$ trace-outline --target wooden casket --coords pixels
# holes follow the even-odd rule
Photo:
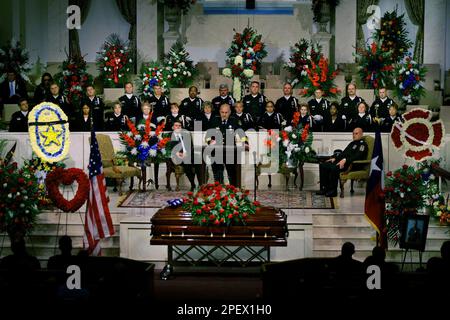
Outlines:
[[[157,211],[151,219],[151,245],[166,245],[227,246],[287,246],[287,218],[285,213],[281,210],[271,207],[260,207],[258,211],[253,215],[249,215],[246,225],[232,226],[227,227],[225,226],[200,226],[192,224],[192,214],[179,207],[175,208],[171,207],[166,207]]]

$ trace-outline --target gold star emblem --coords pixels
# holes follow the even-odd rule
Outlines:
[[[60,145],[60,141],[57,139],[61,136],[62,132],[61,130],[55,130],[54,125],[53,127],[52,125],[48,127],[46,131],[40,132],[41,136],[46,139],[44,141],[44,146],[48,146],[53,143],[54,143],[58,146]]]

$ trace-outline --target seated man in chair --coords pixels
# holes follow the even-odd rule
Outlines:
[[[319,165],[320,173],[320,191],[317,193],[329,197],[337,197],[337,189],[340,172],[345,171],[353,161],[365,159],[367,155],[368,147],[366,143],[363,139],[363,130],[358,127],[353,130],[353,140],[344,150],[344,151],[337,156],[329,159],[325,162]]]

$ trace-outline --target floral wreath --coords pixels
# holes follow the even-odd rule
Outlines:
[[[63,112],[59,106],[55,104],[47,102],[43,102],[32,109],[29,114],[28,119],[30,143],[37,156],[44,161],[52,163],[62,161],[67,155],[69,151],[70,141],[70,135],[68,119],[67,115]]]
[[[46,180],[46,185],[49,197],[54,202],[55,206],[65,212],[76,212],[85,202],[88,199],[90,187],[89,180],[87,176],[82,169],[76,168],[65,169],[57,168],[48,174]],[[59,184],[67,185],[71,185],[75,180],[78,184],[78,189],[73,199],[69,201],[60,193]]]
[[[445,133],[445,129],[441,120],[430,122],[432,114],[431,111],[419,108],[415,108],[403,115],[404,123],[396,122],[393,126],[391,132],[391,137],[394,147],[400,151],[405,151],[405,156],[416,161],[422,161],[432,157],[434,151],[438,149],[442,144]]]

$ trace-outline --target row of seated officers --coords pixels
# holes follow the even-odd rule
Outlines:
[[[105,106],[101,98],[96,95],[94,87],[89,85],[86,89],[86,96],[82,99],[80,112],[74,113],[67,102],[67,98],[59,93],[59,86],[55,83],[50,84],[50,95],[43,100],[59,105],[69,118],[71,131],[90,131],[93,124],[95,131],[113,131],[126,130],[126,118],[138,123],[152,114],[151,121],[155,124],[162,119],[166,119],[166,130],[170,131],[173,120],[180,119],[187,130],[194,130],[194,121],[202,121],[201,131],[209,129],[212,121],[219,115],[219,108],[221,104],[226,103],[230,105],[233,112],[233,116],[244,130],[281,129],[290,125],[295,112],[300,112],[302,124],[309,124],[312,131],[319,132],[347,132],[359,127],[366,131],[373,131],[378,128],[383,132],[390,132],[393,123],[400,120],[396,104],[387,96],[385,87],[378,90],[380,95],[374,102],[370,108],[362,98],[355,95],[356,89],[355,84],[349,84],[347,88],[348,95],[343,98],[339,104],[337,101],[331,102],[322,97],[323,91],[319,87],[315,92],[315,97],[307,103],[300,103],[292,94],[292,87],[289,83],[285,84],[283,90],[284,96],[278,99],[275,103],[269,100],[259,92],[259,82],[252,82],[250,89],[250,94],[245,96],[242,101],[235,101],[229,94],[227,85],[221,85],[219,91],[220,95],[210,102],[202,100],[198,95],[198,90],[195,86],[189,87],[189,97],[182,100],[180,104],[170,102],[163,92],[161,87],[156,84],[153,88],[153,95],[142,100],[133,93],[133,84],[128,82],[125,86],[125,94],[112,106],[114,111],[104,114]],[[27,121],[29,106],[28,99],[20,98],[18,103],[20,110],[12,115],[10,123],[10,131],[23,132],[28,130]]]

